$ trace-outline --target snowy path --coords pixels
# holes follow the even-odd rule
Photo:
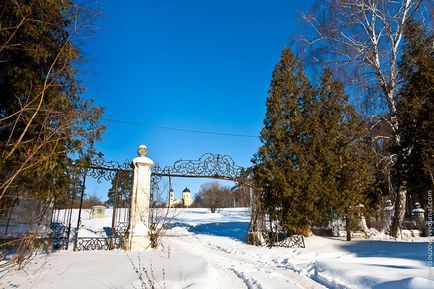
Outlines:
[[[152,279],[157,289],[292,289],[299,288],[317,289],[321,288],[344,289],[429,289],[434,288],[434,280],[426,264],[427,257],[428,239],[420,239],[413,242],[405,242],[370,240],[347,242],[335,238],[311,237],[305,239],[306,248],[302,249],[257,247],[248,245],[244,242],[249,221],[248,209],[226,209],[214,214],[205,209],[184,209],[177,212],[163,242],[164,246],[157,250],[151,250],[127,252],[121,250],[107,251],[88,251],[82,252],[60,251],[47,255],[38,255],[25,270],[0,274],[0,288],[15,289],[77,289],[125,289],[142,288],[138,276],[134,271],[132,262],[137,266],[141,261],[141,268],[154,273]],[[106,219],[84,219],[83,224],[89,232],[104,232],[103,228],[111,225],[111,210],[107,210]]]
[[[194,289],[298,289],[311,289],[322,288],[309,279],[292,272],[247,256],[227,252],[221,247],[209,243],[200,237],[190,233],[166,238],[164,250],[153,250],[126,252],[121,250],[109,251],[88,251],[83,252],[59,251],[47,256],[39,256],[32,261],[25,271],[16,271],[0,277],[0,288],[65,289],[87,288],[92,289],[127,289],[142,288],[137,276],[133,269],[130,258],[138,268],[140,258],[141,266],[153,275],[152,279],[157,289],[181,289],[185,288]]]
[[[215,260],[213,266],[228,268],[244,280],[247,288],[322,288],[345,289],[349,288],[402,289],[429,289],[434,288],[434,281],[427,264],[428,237],[409,242],[405,242],[370,240],[356,240],[352,242],[347,242],[334,238],[315,237],[305,238],[306,248],[302,249],[292,248],[268,248],[250,246],[244,243],[249,218],[247,210],[237,209],[226,209],[217,214],[212,214],[200,209],[182,210],[175,219],[175,227],[169,232],[172,236],[174,242],[209,260]]]
[[[249,217],[246,209],[219,214],[211,214],[206,210],[182,211],[175,220],[174,228],[168,231],[168,235],[164,240],[164,246],[158,250],[151,250],[127,252],[121,250],[107,251],[86,251],[82,252],[58,251],[47,256],[42,255],[35,258],[25,271],[17,271],[4,275],[0,274],[0,288],[67,289],[83,288],[96,289],[125,289],[142,288],[137,275],[134,271],[131,261],[137,266],[153,272],[153,281],[157,289],[180,289],[184,288],[195,289],[304,289],[322,288],[308,278],[295,273],[288,269],[283,269],[272,262],[263,262],[260,255],[249,255],[245,252],[258,249],[239,240],[245,236]],[[100,231],[110,224],[109,214],[106,219],[84,219],[83,224],[90,231]],[[240,247],[243,251],[231,251],[234,246]]]
[[[262,289],[269,288],[278,289],[283,288],[288,289],[303,288],[310,289],[325,288],[309,279],[286,269],[279,268],[276,264],[272,264],[264,262],[257,258],[240,254],[234,254],[220,246],[209,242],[209,238],[204,238],[199,235],[193,235],[185,234],[185,235],[168,238],[171,248],[175,249],[186,250],[193,248],[190,252],[206,258],[211,265],[221,272],[225,270],[233,272],[237,277],[243,281],[244,286],[239,288],[257,289]],[[233,286],[230,288],[238,288]]]

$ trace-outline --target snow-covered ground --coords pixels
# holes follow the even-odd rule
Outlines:
[[[434,288],[434,282],[427,266],[428,248],[427,239],[416,242],[406,242],[363,240],[348,242],[334,238],[312,237],[305,239],[306,248],[298,249],[254,247],[244,243],[249,221],[248,209],[226,209],[214,214],[205,209],[177,209],[162,246],[157,250],[136,251],[126,252],[121,250],[107,251],[87,251],[83,252],[59,251],[45,256],[37,256],[24,271],[15,271],[0,275],[0,288],[34,288],[49,289],[72,288],[141,288],[139,278],[134,270],[134,266],[142,268],[144,280],[148,280],[146,271],[154,283],[154,288],[235,288],[384,288],[412,288],[416,289]],[[103,227],[111,227],[110,210],[107,210],[107,218],[89,220],[85,213],[83,223],[87,229],[81,233],[86,236],[103,234]]]

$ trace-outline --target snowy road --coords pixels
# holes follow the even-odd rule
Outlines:
[[[122,289],[145,288],[168,289],[281,289],[307,288],[368,289],[429,289],[434,288],[434,282],[426,265],[428,239],[418,239],[411,242],[404,242],[373,240],[364,240],[349,242],[333,238],[314,237],[306,238],[306,249],[288,248],[271,248],[250,246],[244,242],[249,221],[248,209],[226,209],[214,214],[205,209],[184,209],[177,211],[163,241],[163,246],[157,250],[133,251],[88,251],[82,252],[60,251],[47,255],[36,256],[24,271],[0,272],[0,288],[65,289]],[[111,210],[107,210],[106,219],[90,219],[84,214],[83,224],[86,234],[103,234],[103,228],[111,226]],[[153,286],[142,286],[139,275],[134,271],[134,266],[138,267],[140,272],[150,276],[144,278],[145,282],[152,282]]]
[[[302,249],[292,248],[270,248],[250,246],[244,243],[249,217],[247,210],[237,209],[226,209],[217,214],[211,214],[200,209],[182,211],[175,219],[174,228],[169,232],[168,241],[173,246],[205,258],[212,266],[221,270],[231,271],[244,282],[244,288],[333,288],[344,289],[348,288],[403,289],[422,289],[434,288],[434,281],[429,269],[426,265],[427,260],[428,238],[405,242],[373,240],[364,240],[349,242],[333,238],[313,237],[305,238],[306,248]]]
[[[188,250],[194,254],[204,257],[216,271],[227,276],[226,280],[231,279],[233,280],[230,287],[225,284],[220,284],[222,288],[241,288],[256,289],[271,288],[278,289],[283,288],[287,289],[304,288],[309,289],[326,288],[305,277],[300,275],[289,270],[280,268],[274,264],[263,262],[259,255],[254,258],[246,255],[234,253],[224,249],[222,245],[226,241],[222,237],[210,238],[207,236],[199,235],[181,234],[167,238],[172,249],[179,250]],[[243,284],[238,281],[241,280]]]
[[[121,250],[109,251],[86,251],[82,252],[58,251],[47,256],[42,255],[35,258],[25,271],[17,271],[0,275],[0,288],[67,289],[83,288],[96,289],[111,288],[121,289],[146,288],[169,289],[173,288],[206,289],[309,289],[324,288],[306,277],[284,268],[280,268],[278,263],[269,262],[270,258],[262,259],[255,246],[249,246],[240,240],[245,238],[249,217],[246,209],[212,214],[205,209],[179,211],[173,221],[173,228],[167,231],[167,235],[163,241],[164,246],[156,250],[126,252]],[[109,226],[111,219],[109,215],[104,219],[89,219],[85,216],[83,222],[86,229],[83,233],[102,232],[101,228]],[[142,273],[146,271],[152,276],[144,278],[145,282],[152,282],[154,287],[148,286],[143,288],[138,275],[134,270],[134,266],[139,267]],[[253,249],[254,255],[246,254]]]
[[[126,252],[121,250],[109,251],[86,251],[82,252],[60,251],[47,256],[37,256],[24,271],[11,272],[5,275],[0,275],[0,288],[67,289],[86,288],[93,289],[131,289],[135,288],[178,289],[186,288],[193,289],[294,289],[308,288],[312,289],[325,287],[317,285],[310,279],[269,263],[263,263],[259,257],[253,258],[249,256],[224,250],[225,242],[233,242],[242,246],[247,246],[237,241],[226,238],[192,234],[184,228],[175,228],[165,240],[165,246],[159,250],[153,250]],[[134,271],[132,261],[136,267],[145,269],[151,275],[150,280],[154,286],[141,287],[138,275]]]

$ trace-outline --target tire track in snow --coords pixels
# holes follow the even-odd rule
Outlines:
[[[310,265],[306,268],[300,269],[293,265],[288,263],[282,264],[275,260],[271,260],[274,262],[275,266],[279,268],[288,269],[301,274],[307,276],[319,284],[320,284],[327,288],[336,289],[350,289],[349,287],[342,284],[337,283],[336,281],[330,280],[325,276],[321,273],[325,270],[321,268],[317,261],[310,262]],[[303,271],[307,271],[304,274]]]
[[[252,280],[252,278],[246,277],[244,273],[236,271],[234,268],[229,268],[229,270],[233,272],[236,276],[242,280],[249,289],[263,289],[261,285],[255,280]]]
[[[211,266],[215,266],[219,270],[229,271],[233,275],[240,280],[244,284],[246,289],[265,289],[268,287],[263,287],[257,279],[250,274],[246,273],[246,265],[241,262],[233,260],[232,256],[224,256],[222,251],[214,250],[209,246],[205,245],[195,236],[184,236],[180,238],[176,236],[176,245],[172,245],[172,247],[179,246],[184,250],[193,247],[195,248],[193,253],[194,253],[206,258],[210,262]],[[189,241],[185,240],[187,237]]]
[[[232,258],[236,258],[245,262],[249,262],[253,265],[258,265],[262,267],[266,266],[269,270],[269,273],[278,271],[281,274],[285,276],[289,279],[293,279],[298,280],[299,283],[303,284],[302,288],[316,289],[320,288],[326,288],[349,289],[345,287],[338,287],[333,283],[327,282],[320,276],[315,275],[310,277],[300,273],[300,270],[296,270],[296,268],[288,265],[285,266],[277,262],[273,259],[266,261],[259,260],[253,261],[258,256],[246,254],[242,251],[232,250],[219,245],[214,244],[206,240],[202,240],[199,235],[190,235],[191,237],[196,239],[203,244],[208,247],[216,251],[222,252],[232,256]],[[314,261],[311,266],[315,267],[315,272],[318,273],[317,265]]]
[[[317,289],[321,288],[325,288],[307,277],[298,274],[271,263],[262,261],[251,256],[242,254],[235,254],[221,246],[213,244],[202,239],[197,235],[174,236],[171,241],[172,246],[179,246],[183,249],[194,248],[193,252],[207,258],[212,265],[231,272],[245,284],[246,288],[251,289],[284,288],[288,289],[293,288]]]
[[[319,288],[342,289],[350,289],[349,287],[342,284],[337,283],[336,281],[330,280],[324,275],[321,273],[324,271],[316,261],[310,263],[310,267],[301,269],[287,262],[283,264],[274,259],[259,263],[275,269],[276,270],[280,270],[281,274],[287,275],[289,279],[290,278],[296,278],[309,279],[313,281],[306,286],[314,286],[305,288]],[[252,255],[246,255],[243,251],[239,251],[228,249],[222,246],[214,244],[208,241],[204,240],[206,245],[207,246],[217,251],[220,251],[229,254],[240,256],[248,262],[256,256]],[[194,235],[189,235],[199,240],[201,240],[200,236]],[[301,280],[303,284],[306,281]],[[295,276],[290,274],[295,273]]]

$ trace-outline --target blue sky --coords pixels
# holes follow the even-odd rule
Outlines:
[[[278,62],[281,50],[290,43],[291,39],[298,31],[300,23],[298,13],[309,8],[313,1],[203,1],[195,0],[173,1],[151,1],[129,0],[121,5],[119,1],[101,1],[98,6],[102,15],[95,23],[97,30],[93,39],[87,40],[81,51],[87,61],[82,67],[83,86],[87,89],[85,95],[94,99],[96,104],[105,108],[104,123],[109,125],[97,147],[108,160],[124,161],[135,157],[138,144],[148,145],[148,156],[161,165],[170,165],[178,159],[196,159],[208,152],[230,155],[239,166],[251,166],[250,160],[260,145],[259,138],[222,136],[175,131],[109,121],[109,119],[159,126],[234,134],[259,135],[265,113],[265,103],[274,65]],[[194,194],[205,180],[173,179],[174,189],[178,195],[188,185]],[[103,190],[93,189],[100,197],[105,197]]]

